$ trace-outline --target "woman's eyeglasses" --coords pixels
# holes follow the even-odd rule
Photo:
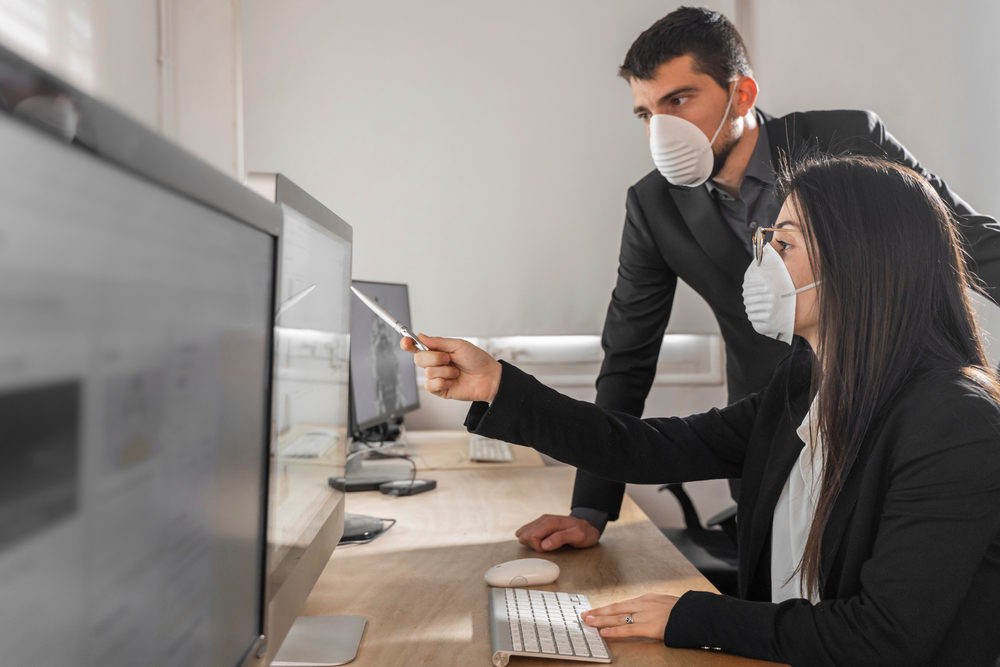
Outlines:
[[[784,228],[768,228],[760,227],[755,230],[752,238],[752,242],[755,260],[759,266],[762,262],[764,249],[768,242],[765,238],[765,232],[775,232],[782,231],[786,232],[799,230]]]

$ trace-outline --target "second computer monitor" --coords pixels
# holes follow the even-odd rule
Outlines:
[[[401,350],[399,346],[400,336],[391,326],[373,314],[356,296],[352,296],[351,315],[351,389],[355,433],[395,422],[399,417],[418,408],[419,402],[415,369],[411,355]],[[407,285],[354,280],[352,284],[387,310],[404,324],[411,326],[408,290]]]

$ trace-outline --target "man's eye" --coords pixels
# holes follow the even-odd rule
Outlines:
[[[649,121],[651,115],[647,112],[642,112],[635,115],[640,120],[645,122]]]
[[[679,106],[683,104],[688,100],[688,96],[679,96],[671,99],[671,104],[674,106]]]

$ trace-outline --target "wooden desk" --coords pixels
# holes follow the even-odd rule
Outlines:
[[[488,464],[475,468],[437,471],[426,474],[439,482],[437,490],[411,497],[390,497],[374,491],[348,494],[346,511],[398,519],[396,526],[370,544],[338,547],[304,606],[304,615],[359,614],[369,619],[356,662],[357,667],[392,667],[399,665],[470,666],[492,664],[484,570],[502,561],[537,555],[514,539],[514,529],[543,512],[565,514],[575,470],[563,467],[492,468]],[[539,589],[583,593],[597,606],[655,591],[679,595],[688,590],[715,590],[626,496],[620,520],[609,525],[598,547],[583,550],[567,549],[545,555],[563,569],[558,582]],[[616,640],[609,642],[614,665],[644,665],[763,665],[767,663],[704,651],[669,649],[654,640]],[[528,667],[564,667],[581,662],[513,657],[510,664]]]

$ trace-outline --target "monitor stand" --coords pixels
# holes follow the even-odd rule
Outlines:
[[[271,664],[272,667],[331,667],[348,663],[355,660],[367,620],[361,616],[349,615],[337,616],[301,616],[296,619]]]
[[[403,436],[404,429],[403,418],[400,417],[390,422],[386,422],[364,429],[360,429],[352,433],[352,440],[357,441],[371,443],[384,443],[395,442]]]
[[[398,456],[385,456],[379,447],[368,450],[361,450],[348,456],[345,468],[345,477],[329,477],[329,485],[336,490],[347,492],[377,490],[381,484],[390,481],[410,479],[413,473],[413,467],[408,463],[401,463]],[[395,441],[390,444],[395,447],[405,447],[405,442]]]

